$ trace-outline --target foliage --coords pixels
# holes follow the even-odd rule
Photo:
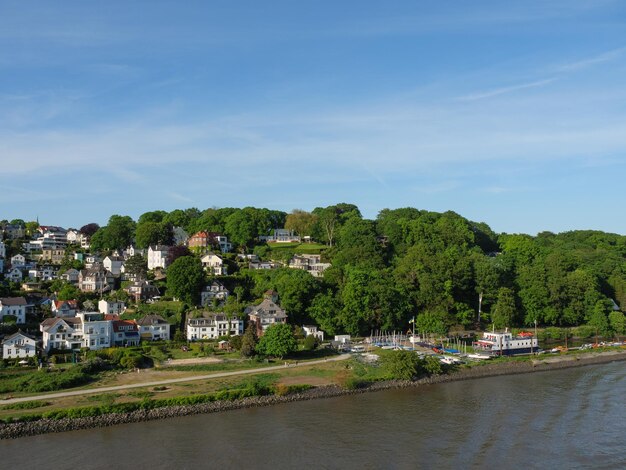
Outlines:
[[[311,235],[314,226],[317,221],[318,217],[314,214],[299,209],[295,209],[286,217],[285,228],[293,231],[302,237],[304,236]]]
[[[57,298],[60,300],[73,300],[80,296],[80,292],[78,288],[72,284],[68,283],[63,283],[62,287],[58,292]]]
[[[79,230],[80,233],[88,237],[92,237],[100,228],[100,226],[96,223],[90,223],[81,227]]]
[[[171,224],[151,221],[146,221],[137,223],[135,239],[138,248],[146,248],[152,245],[171,245],[173,242],[173,228]]]
[[[40,408],[43,407],[48,406],[52,403],[50,402],[39,400],[28,401],[0,406],[0,410],[19,410]]]
[[[387,372],[389,378],[401,380],[412,380],[424,374],[425,369],[423,361],[418,357],[416,353],[412,351],[399,350],[397,351],[392,351],[383,357],[383,366]]]
[[[268,328],[258,342],[256,349],[259,354],[281,358],[297,350],[297,343],[290,326],[286,324],[274,324]]]
[[[200,292],[205,282],[204,273],[200,260],[193,256],[183,256],[175,260],[167,271],[167,293],[173,297],[178,298],[190,304],[196,304],[199,302]]]
[[[242,337],[241,342],[240,352],[243,357],[253,357],[256,353],[256,349],[258,341],[253,324],[249,324],[246,329]]]
[[[312,335],[308,335],[304,340],[303,345],[304,350],[307,351],[311,351],[317,348],[318,344],[318,341],[316,337]]]
[[[102,227],[95,232],[90,241],[91,248],[96,251],[105,250],[111,250],[122,249],[130,245],[133,240],[135,232],[135,222],[128,216],[112,215],[109,219],[107,226]]]
[[[147,263],[147,259],[143,256],[141,254],[137,253],[124,262],[124,270],[125,274],[138,277],[137,278],[145,279],[148,270]]]

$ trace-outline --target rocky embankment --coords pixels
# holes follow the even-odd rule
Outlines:
[[[10,439],[35,435],[101,427],[197,414],[212,413],[245,408],[265,406],[307,400],[334,397],[383,390],[414,387],[432,384],[488,377],[546,371],[626,360],[626,351],[612,351],[608,352],[550,357],[525,361],[488,364],[463,369],[443,375],[435,376],[414,381],[391,381],[379,382],[354,390],[347,390],[337,386],[327,386],[314,388],[303,392],[282,396],[277,395],[253,397],[231,401],[215,402],[197,405],[164,407],[150,410],[139,410],[124,414],[111,414],[92,417],[52,420],[44,419],[36,421],[0,424],[0,439]]]

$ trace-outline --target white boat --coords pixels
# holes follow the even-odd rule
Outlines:
[[[539,350],[538,345],[538,341],[532,333],[521,332],[514,336],[507,328],[504,332],[484,332],[482,339],[474,342],[473,345],[475,351],[479,352],[487,353],[491,355],[507,355],[530,354]]]
[[[492,358],[493,356],[488,354],[472,353],[466,355],[467,358],[477,360],[488,360]]]

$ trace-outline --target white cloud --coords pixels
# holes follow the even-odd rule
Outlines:
[[[610,50],[589,58],[560,65],[556,67],[556,70],[560,72],[568,72],[580,70],[588,68],[598,64],[613,61],[621,57],[626,51],[626,47]]]
[[[504,87],[496,88],[489,90],[470,94],[459,98],[460,101],[473,101],[492,97],[525,89],[541,87],[554,82],[557,78],[549,78],[541,80]]]

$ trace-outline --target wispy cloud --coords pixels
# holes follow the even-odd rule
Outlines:
[[[179,202],[194,204],[197,202],[194,199],[190,198],[176,192],[170,191],[167,193],[169,197]]]
[[[463,96],[458,98],[461,101],[474,101],[514,92],[526,89],[541,87],[545,86],[556,81],[555,77],[546,79],[504,87],[496,88]]]
[[[569,72],[584,69],[607,62],[613,61],[623,56],[626,51],[626,47],[621,47],[621,48],[610,50],[589,58],[560,65],[556,67],[556,70],[562,72]]]

